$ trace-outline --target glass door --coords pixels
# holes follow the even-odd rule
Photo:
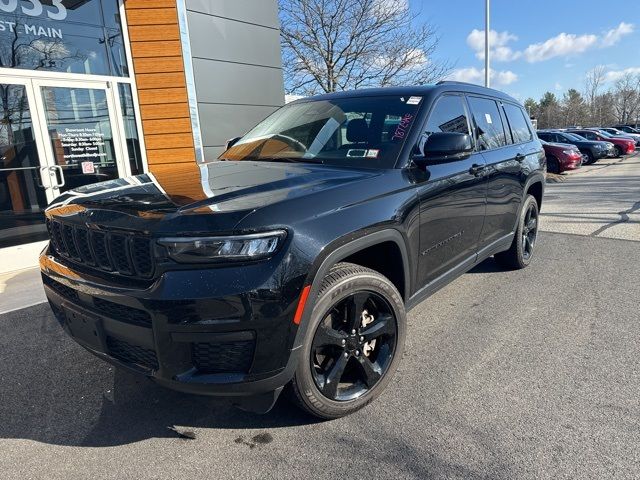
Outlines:
[[[0,77],[0,248],[38,241],[46,239],[46,229],[44,225],[42,212],[51,198],[47,191],[51,188],[48,168],[43,161],[41,153],[44,145],[39,133],[37,114],[34,108],[35,101],[34,93],[28,80],[9,77]]]
[[[130,175],[126,147],[122,139],[122,121],[117,114],[117,92],[106,82],[47,81],[34,79],[34,88],[36,92],[36,101],[41,118],[40,126],[42,135],[45,140],[44,150],[45,154],[43,165],[48,167],[49,183],[49,196],[51,200],[66,190],[89,184]]]
[[[131,175],[127,143],[129,136],[119,107],[120,95],[113,82],[36,79],[1,75],[0,80],[0,249],[47,239],[43,211],[47,205],[66,190],[93,183]]]

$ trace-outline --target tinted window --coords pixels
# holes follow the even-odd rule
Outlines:
[[[462,97],[448,95],[440,98],[429,116],[425,130],[426,135],[437,132],[454,132],[470,134],[468,121]]]
[[[590,140],[597,140],[597,139],[596,135],[592,132],[586,131],[581,131],[577,133],[581,134],[580,135]]]
[[[375,168],[393,168],[403,145],[413,126],[422,97],[381,96],[377,97],[363,96],[325,100],[308,101],[289,104],[278,110],[259,124],[218,158],[225,160],[278,161],[318,163]]]
[[[573,133],[565,133],[564,135],[570,139],[570,140],[577,141],[584,141],[585,139],[585,138],[577,134]]]
[[[567,143],[571,143],[577,139],[572,139],[569,135],[563,134],[557,134],[558,141],[561,142]]]
[[[539,138],[548,142],[554,141],[552,139],[552,134],[545,132],[538,132],[538,136]]]
[[[528,123],[521,108],[511,104],[504,104],[504,108],[511,131],[513,137],[514,143],[518,143],[530,141],[532,139],[532,135],[528,125]]]
[[[497,104],[494,100],[476,97],[469,97],[471,112],[475,121],[479,150],[485,150],[497,148],[506,145],[506,136]]]

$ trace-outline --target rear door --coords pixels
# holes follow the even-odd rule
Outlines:
[[[461,264],[475,261],[478,242],[485,214],[486,181],[483,170],[485,161],[480,153],[474,153],[467,159],[426,165],[427,180],[419,185],[417,189],[420,201],[420,252],[418,270],[418,286],[425,286]],[[458,132],[470,134],[469,114],[463,96],[455,94],[445,94],[436,100],[425,125],[421,141],[425,141],[432,132]]]
[[[472,115],[477,143],[478,151],[482,153],[486,163],[487,191],[487,203],[486,216],[479,243],[479,249],[490,248],[497,244],[512,232],[516,223],[523,192],[522,163],[526,155],[525,146],[519,142],[514,142],[501,103],[492,98],[476,96],[467,96]]]

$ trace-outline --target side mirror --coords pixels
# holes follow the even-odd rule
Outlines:
[[[225,150],[227,150],[237,143],[242,137],[240,136],[229,139],[229,140],[226,141],[225,146]]]
[[[417,155],[413,157],[413,161],[420,166],[425,166],[431,163],[443,163],[461,160],[469,157],[473,150],[473,144],[470,135],[457,132],[433,132],[427,139],[424,145],[422,155]]]

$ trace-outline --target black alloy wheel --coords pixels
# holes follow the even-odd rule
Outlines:
[[[519,219],[518,225],[511,245],[509,249],[494,255],[496,262],[504,267],[512,269],[521,269],[528,266],[533,256],[536,243],[539,226],[539,207],[535,198],[531,195],[527,195],[523,204]]]
[[[390,383],[401,359],[406,335],[406,314],[404,301],[395,285],[385,275],[366,267],[345,262],[333,265],[323,278],[313,305],[310,318],[300,325],[304,332],[299,360],[288,391],[296,404],[308,413],[323,419],[333,419],[345,416],[360,410],[379,396]]]
[[[538,210],[535,204],[529,204],[526,212],[522,233],[522,251],[524,259],[528,261],[532,257],[537,236],[538,226]]]
[[[375,386],[388,369],[396,349],[397,323],[393,310],[388,301],[373,291],[358,291],[339,301],[332,306],[318,326],[314,337],[309,361],[315,383],[320,392],[330,400],[347,401],[359,398]]]

